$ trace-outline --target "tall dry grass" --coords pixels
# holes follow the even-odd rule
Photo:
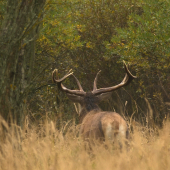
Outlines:
[[[84,147],[83,141],[78,136],[78,128],[74,124],[66,128],[66,124],[61,130],[56,130],[54,121],[45,121],[44,123],[30,127],[26,127],[22,130],[14,124],[9,128],[7,124],[1,118],[0,139],[0,170],[87,170],[108,170],[112,169],[117,170],[123,170],[127,169],[134,170],[166,170],[170,169],[170,122],[165,122],[163,129],[153,130],[147,128],[140,125],[133,128],[133,132],[131,135],[130,147],[128,151],[126,149],[121,151],[111,146],[107,149],[102,145],[95,145],[92,152],[87,152]]]

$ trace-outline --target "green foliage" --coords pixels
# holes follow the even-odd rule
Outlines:
[[[2,23],[2,21],[4,18],[5,13],[6,9],[6,5],[7,1],[1,0],[0,1],[0,27]]]
[[[35,70],[43,70],[36,85],[35,89],[40,89],[36,92],[41,94],[42,100],[49,101],[49,110],[56,111],[53,107],[54,103],[59,108],[61,105],[66,107],[61,112],[58,108],[57,113],[63,112],[69,113],[74,112],[74,107],[70,108],[70,104],[62,93],[56,92],[57,88],[51,85],[46,89],[46,84],[52,84],[51,79],[51,73],[54,68],[59,68],[60,77],[72,67],[76,76],[80,81],[85,91],[91,90],[94,78],[98,70],[102,70],[101,76],[98,83],[100,87],[105,87],[117,84],[121,82],[123,77],[122,60],[128,61],[131,65],[131,70],[135,70],[139,80],[134,81],[128,88],[128,93],[123,89],[112,95],[113,100],[110,109],[121,110],[120,107],[125,107],[124,103],[128,101],[127,109],[132,113],[137,113],[135,118],[140,119],[146,118],[146,103],[144,99],[147,98],[151,105],[154,111],[154,119],[160,123],[168,113],[168,108],[164,103],[170,99],[169,93],[170,79],[169,80],[170,56],[170,6],[169,1],[161,0],[127,0],[123,1],[119,0],[69,0],[65,1],[59,0],[50,0],[46,7],[46,13],[43,21],[43,25],[36,46],[36,61]],[[70,88],[74,89],[77,87],[71,78],[64,83]],[[107,111],[109,106],[104,103],[102,107]],[[122,101],[119,104],[117,97]],[[140,108],[138,113],[136,107]],[[40,101],[38,98],[37,103]]]
[[[128,18],[128,28],[117,28],[117,35],[112,38],[111,43],[107,43],[105,44],[108,50],[107,53],[115,53],[120,55],[122,59],[129,61],[134,64],[138,75],[140,79],[139,82],[139,87],[136,92],[143,98],[147,97],[150,99],[156,110],[156,112],[161,112],[164,118],[165,108],[164,101],[168,100],[170,96],[169,96],[168,92],[169,88],[170,56],[170,2],[162,0],[150,0],[149,2],[142,1],[137,4],[143,11],[140,13],[132,13]]]
[[[151,0],[146,2],[142,1],[138,4],[143,10],[142,14],[134,14],[129,15],[128,22],[128,28],[124,29],[117,29],[117,36],[112,38],[112,45],[107,46],[116,45],[116,48],[111,48],[114,52],[118,53],[125,59],[134,63],[138,63],[138,66],[149,68],[147,67],[156,67],[159,69],[167,68],[170,66],[168,61],[170,60],[170,38],[169,40],[170,34],[170,6],[169,1]]]

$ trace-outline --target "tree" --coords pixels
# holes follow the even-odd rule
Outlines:
[[[111,42],[105,44],[108,49],[107,53],[115,53],[122,56],[122,59],[127,60],[134,64],[136,68],[137,73],[139,77],[138,89],[136,90],[137,94],[141,98],[146,99],[150,102],[153,109],[153,117],[155,121],[161,124],[162,120],[169,115],[169,109],[167,104],[170,99],[170,90],[169,86],[170,80],[169,76],[170,68],[170,23],[170,2],[165,0],[150,0],[146,2],[142,1],[137,5],[141,9],[141,13],[134,13],[128,16],[128,26],[126,29],[122,28],[117,28],[117,36],[112,37]]]
[[[128,93],[121,92],[125,89],[119,90],[116,94],[112,96],[113,100],[114,109],[117,110],[125,107],[124,103],[128,102],[126,109],[132,114],[141,122],[146,122],[147,118],[147,110],[146,106],[147,102],[151,103],[153,110],[153,117],[159,125],[162,121],[169,114],[169,109],[166,103],[170,100],[169,91],[170,78],[169,76],[170,50],[169,46],[170,42],[169,38],[170,34],[169,24],[170,19],[169,14],[169,1],[163,0],[136,0],[138,1],[127,0],[123,1],[119,0],[86,0],[82,1],[76,0],[59,1],[54,0],[51,4],[51,9],[44,21],[40,37],[37,43],[37,52],[42,61],[46,56],[46,61],[41,63],[53,62],[54,64],[41,75],[43,81],[38,81],[45,84],[51,75],[51,69],[58,68],[61,74],[72,68],[86,90],[91,90],[91,83],[96,74],[97,70],[102,70],[101,75],[101,80],[104,76],[104,82],[99,80],[98,85],[102,87],[108,86],[114,82],[118,84],[121,80],[120,71],[122,60],[125,60],[131,63],[132,70],[136,70],[136,73],[139,78],[128,87]],[[52,96],[44,95],[45,87],[42,91],[41,96],[45,96],[51,100],[56,98],[56,89],[52,87],[48,89]],[[71,79],[68,79],[65,83],[69,84],[69,88],[73,88],[74,83],[70,83]],[[62,113],[70,112],[70,108],[66,106],[67,110]],[[64,106],[67,102],[67,98],[64,98]],[[122,104],[118,100],[118,95]],[[39,108],[43,108],[41,104]],[[49,111],[51,106],[49,105]],[[136,105],[139,109],[139,113]]]
[[[45,7],[46,0],[12,0],[14,1],[8,0],[6,6],[6,12],[4,18],[2,22],[0,36],[0,70],[1,74],[0,79],[0,112],[4,119],[9,121],[11,118],[16,120],[16,123],[22,127],[25,115],[26,107],[27,94],[31,86],[34,75],[33,69],[34,65],[35,51],[35,42],[38,35],[41,21],[43,16],[43,12]]]

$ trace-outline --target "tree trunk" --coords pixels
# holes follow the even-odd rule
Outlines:
[[[44,5],[46,0],[12,0],[8,0],[6,11],[6,14],[1,27],[0,38],[0,70],[1,74],[0,79],[0,113],[6,121],[15,120],[17,124],[23,127],[23,124],[26,112],[26,102],[28,89],[30,85],[33,75],[34,58],[35,52],[35,41],[39,31],[39,24],[43,14]]]

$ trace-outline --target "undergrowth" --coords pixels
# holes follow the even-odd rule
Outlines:
[[[78,127],[73,122],[72,125],[65,124],[59,131],[56,127],[55,122],[47,120],[37,125],[27,126],[23,129],[14,124],[9,127],[1,117],[0,136],[0,170],[86,170],[108,170],[112,169],[119,170],[127,169],[136,170],[165,170],[170,169],[170,121],[165,122],[162,129],[149,129],[138,124],[133,126],[133,130],[131,133],[131,137],[129,149],[120,150],[113,147],[104,148],[104,144],[96,144],[91,152],[87,151],[84,146],[84,142],[78,137]]]

